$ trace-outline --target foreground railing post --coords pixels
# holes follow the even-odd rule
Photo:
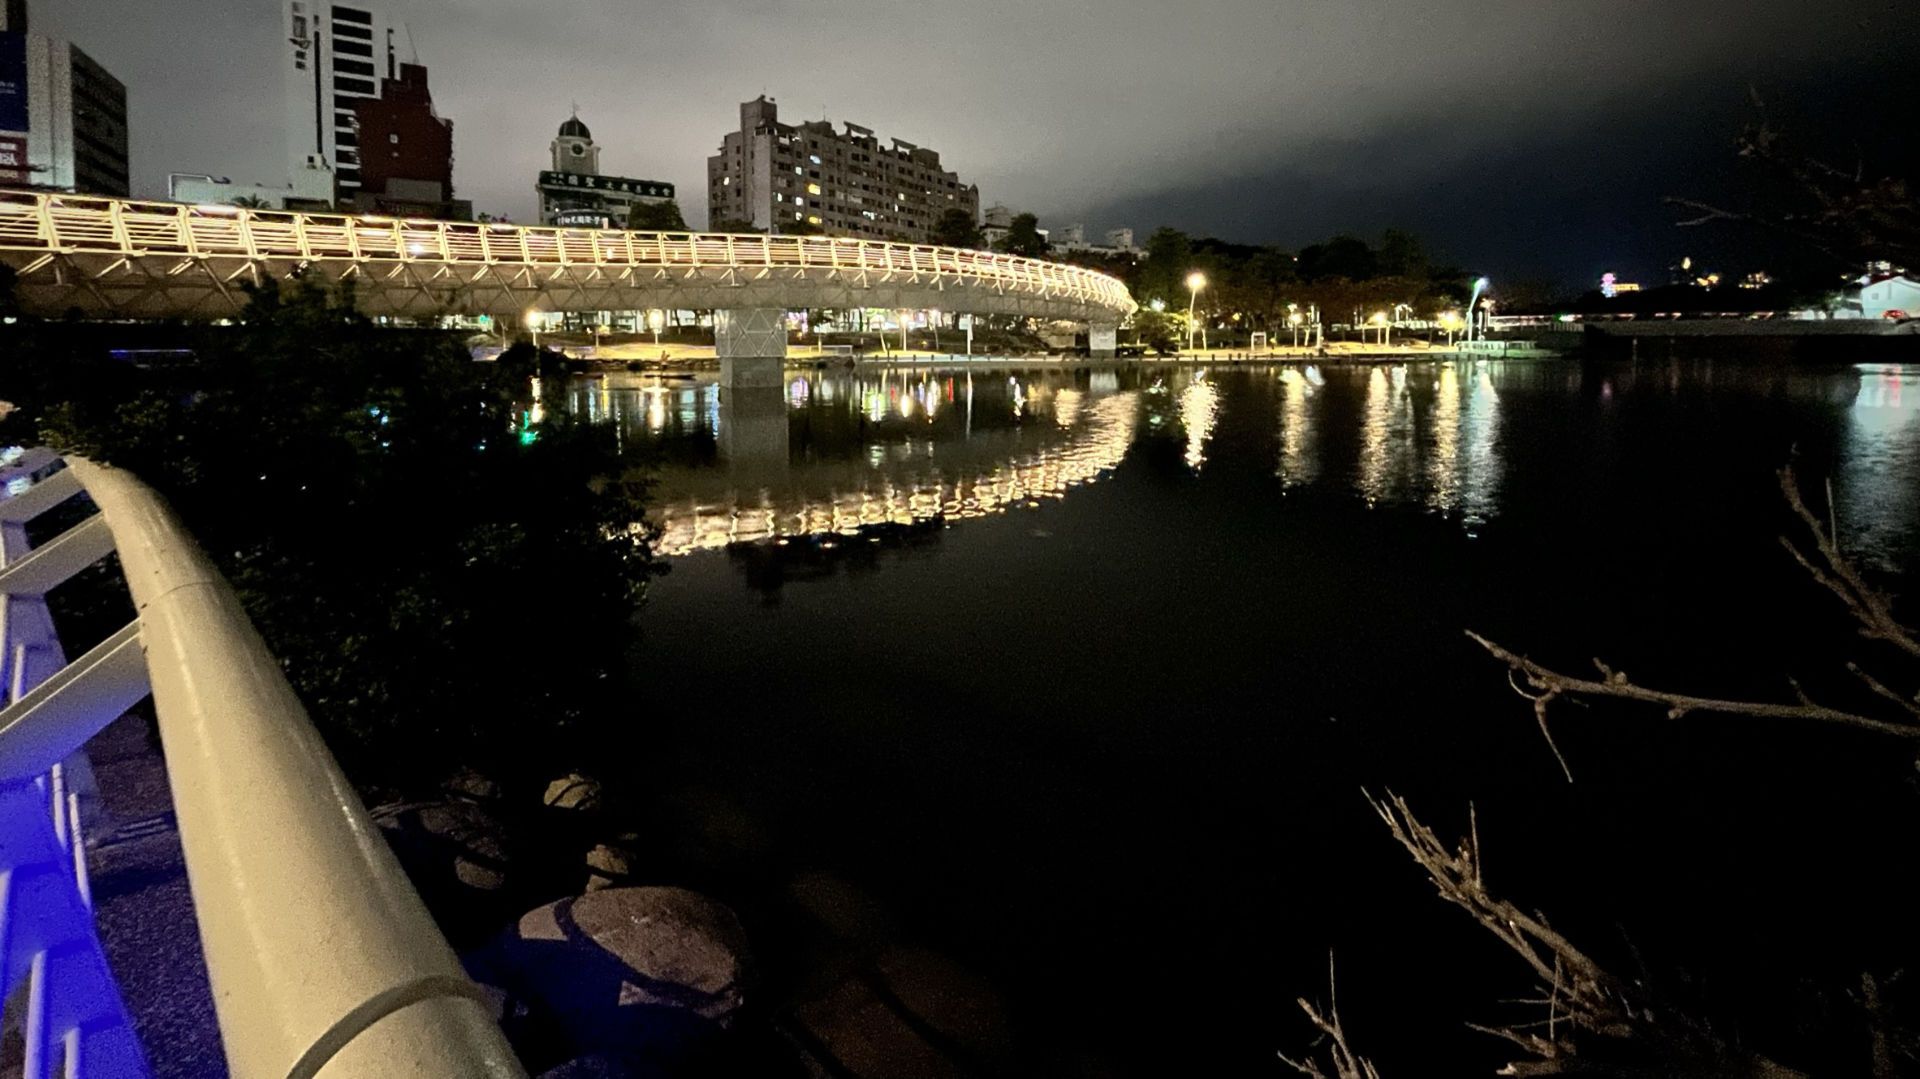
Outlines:
[[[233,593],[157,493],[122,470],[70,457],[68,461],[110,525],[140,621],[162,742],[219,1023],[233,1077],[253,1077],[518,1077],[524,1074],[473,983],[468,979]]]

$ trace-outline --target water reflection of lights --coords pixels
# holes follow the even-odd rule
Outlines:
[[[1184,458],[1188,467],[1197,473],[1203,467],[1205,445],[1213,430],[1219,407],[1219,390],[1200,371],[1182,392],[1180,402],[1180,421],[1188,439]]]
[[[1285,488],[1311,483],[1317,472],[1317,462],[1311,451],[1314,436],[1309,402],[1318,387],[1324,384],[1317,367],[1310,366],[1304,371],[1290,367],[1281,370],[1279,378],[1282,395],[1282,416],[1278,475]]]
[[[663,530],[657,549],[668,557],[731,544],[806,535],[855,534],[863,527],[888,523],[909,524],[937,517],[960,519],[977,518],[1064,497],[1068,489],[1095,481],[1120,463],[1134,437],[1140,397],[1133,393],[1118,393],[1084,406],[1082,422],[1061,444],[1022,452],[1018,458],[971,475],[956,476],[934,467],[909,475],[873,474],[857,489],[835,492],[825,497],[803,497],[766,491],[730,493],[734,501],[669,500],[657,505],[655,514]],[[869,461],[876,469],[888,464],[886,447],[869,446]],[[900,446],[895,465],[913,456],[913,446]]]
[[[1377,366],[1369,371],[1361,434],[1362,440],[1356,485],[1370,506],[1393,497],[1405,483],[1411,436],[1411,409],[1406,390],[1404,368],[1396,366],[1391,373]]]
[[[1053,403],[1053,415],[1055,423],[1062,428],[1071,428],[1077,423],[1085,396],[1082,392],[1076,389],[1063,387],[1055,392]]]
[[[1896,365],[1858,365],[1859,386],[1846,413],[1846,434],[1833,492],[1840,530],[1850,550],[1862,551],[1879,560],[1885,552],[1910,546],[1916,519],[1920,519],[1920,440],[1911,429],[1920,418],[1920,370]]]

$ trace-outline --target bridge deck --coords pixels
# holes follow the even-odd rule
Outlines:
[[[369,315],[518,314],[525,310],[619,310],[643,308],[844,307],[930,308],[1113,322],[1135,307],[1121,281],[1083,268],[989,252],[851,238],[575,229],[248,209],[0,190],[0,261],[18,271],[22,304],[52,315],[74,308],[97,317],[224,317],[246,302],[240,283],[304,274],[355,281]]]

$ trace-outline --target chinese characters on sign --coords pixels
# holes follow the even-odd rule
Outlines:
[[[623,193],[647,197],[674,198],[674,186],[668,183],[620,177],[549,171],[539,173],[539,186],[543,188]]]

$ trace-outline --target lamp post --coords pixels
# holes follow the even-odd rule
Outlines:
[[[1197,271],[1189,274],[1185,282],[1190,291],[1188,346],[1188,350],[1192,351],[1195,332],[1195,306],[1197,299],[1197,293],[1207,284],[1205,276]]]
[[[1389,322],[1387,314],[1383,312],[1375,312],[1370,321],[1379,328],[1381,334],[1380,343],[1385,348],[1388,342]]]
[[[1465,340],[1471,342],[1474,338],[1474,312],[1475,306],[1481,296],[1491,283],[1487,277],[1481,276],[1474,282],[1471,297],[1465,313],[1465,321],[1466,325]]]
[[[535,349],[539,349],[538,333],[540,313],[535,309],[530,309],[525,313],[524,323],[530,331],[532,339],[532,344]]]
[[[938,309],[930,309],[928,313],[929,323],[933,338],[933,347],[935,354],[940,351],[938,332],[941,313]]]
[[[665,312],[660,309],[650,309],[647,317],[649,328],[651,329],[656,347],[660,344],[660,333],[663,327],[665,319]]]

